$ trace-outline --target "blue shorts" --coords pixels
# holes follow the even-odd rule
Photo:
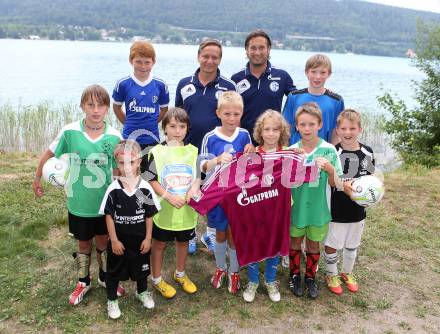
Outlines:
[[[213,228],[221,232],[225,232],[227,229],[228,225],[228,221],[224,212],[222,208],[218,205],[208,212],[207,216],[208,218],[208,227]]]

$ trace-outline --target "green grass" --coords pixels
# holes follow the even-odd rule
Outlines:
[[[29,154],[0,154],[0,285],[0,333],[43,333],[54,332],[77,333],[115,332],[122,333],[170,333],[179,332],[204,333],[264,332],[329,333],[399,333],[404,332],[435,333],[440,331],[440,287],[440,260],[438,253],[440,246],[440,227],[438,223],[440,195],[440,171],[420,168],[400,169],[385,176],[386,194],[384,200],[375,208],[370,209],[355,271],[361,288],[358,294],[351,294],[345,290],[343,296],[336,296],[327,291],[324,281],[324,264],[322,260],[317,277],[320,287],[320,297],[314,301],[295,297],[287,290],[287,270],[280,268],[278,275],[280,282],[282,301],[275,304],[269,301],[264,287],[260,286],[254,303],[246,304],[240,296],[232,296],[223,288],[216,290],[210,288],[209,279],[214,267],[214,259],[201,251],[189,258],[187,271],[200,289],[194,296],[188,296],[179,289],[174,300],[165,300],[155,292],[156,308],[152,311],[143,309],[133,296],[135,287],[133,283],[124,283],[130,293],[119,300],[123,316],[117,322],[107,319],[105,291],[93,282],[94,287],[79,306],[68,306],[67,298],[75,284],[75,269],[71,254],[77,245],[67,234],[66,212],[62,190],[47,186],[44,198],[36,199],[31,190],[32,175],[37,162],[36,157]],[[166,253],[164,276],[169,278],[174,268],[174,249],[171,244]],[[97,269],[93,260],[92,274],[96,279]],[[246,281],[246,273],[242,270],[243,285]]]

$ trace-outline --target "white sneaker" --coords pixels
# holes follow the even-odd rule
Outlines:
[[[152,297],[152,293],[148,291],[145,291],[139,294],[136,291],[136,298],[142,303],[145,308],[150,309],[152,309],[156,306]]]
[[[268,293],[270,299],[274,302],[279,302],[280,300],[280,294],[279,290],[278,283],[279,282],[275,281],[270,283],[265,283]]]
[[[283,268],[289,268],[290,263],[289,256],[282,256],[282,259],[281,263]]]
[[[244,292],[243,293],[243,298],[246,302],[250,302],[249,303],[254,301],[257,289],[259,285],[258,283],[250,282],[248,282],[247,286]]]
[[[107,302],[107,306],[108,314],[109,318],[113,319],[117,319],[121,316],[121,312],[118,304],[118,300],[110,301],[109,299]]]

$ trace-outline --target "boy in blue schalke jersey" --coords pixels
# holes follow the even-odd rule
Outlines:
[[[133,68],[134,72],[129,76],[122,78],[117,82],[113,92],[113,109],[118,119],[124,126],[122,135],[124,139],[129,139],[136,140],[140,145],[142,149],[142,153],[141,174],[147,170],[147,155],[149,148],[159,143],[159,130],[158,125],[168,108],[169,98],[168,88],[164,81],[153,76],[152,70],[156,60],[155,50],[151,44],[145,41],[135,41],[130,48],[129,61]],[[125,108],[125,114],[122,108],[123,103]]]
[[[308,59],[305,66],[305,73],[309,82],[309,87],[299,90],[292,91],[287,100],[283,109],[283,115],[291,126],[291,132],[290,145],[294,144],[301,139],[300,135],[296,128],[295,119],[295,114],[298,108],[305,103],[312,102],[316,102],[322,112],[322,127],[318,132],[319,137],[330,143],[335,144],[339,141],[336,134],[336,120],[338,116],[344,109],[344,102],[341,96],[329,90],[324,87],[326,81],[330,76],[332,72],[332,67],[330,59],[326,55],[320,54],[316,54]]]
[[[222,93],[218,100],[217,114],[222,124],[206,134],[203,139],[201,150],[201,171],[205,173],[217,172],[221,165],[229,163],[235,153],[240,152],[250,153],[255,150],[251,143],[250,133],[247,130],[239,127],[241,118],[243,113],[243,101],[241,97],[238,93],[231,91]],[[216,240],[214,249],[214,253],[216,262],[216,270],[211,279],[211,283],[215,289],[220,288],[226,275],[228,276],[228,291],[233,294],[237,293],[240,287],[239,266],[234,243],[228,221],[223,209],[219,206],[217,206],[207,213],[208,219],[208,227],[216,229]],[[229,268],[227,268],[226,259],[227,253],[229,260]]]

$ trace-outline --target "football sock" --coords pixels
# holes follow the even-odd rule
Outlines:
[[[252,263],[247,265],[247,270],[248,280],[251,282],[259,284],[259,264],[258,262],[256,263]]]
[[[101,282],[105,282],[106,277],[106,273],[104,272],[102,268],[99,268],[99,278]]]
[[[162,279],[162,277],[160,276],[156,278],[154,277],[152,277],[152,280],[153,284],[157,285]]]
[[[301,260],[300,256],[301,254],[301,250],[298,250],[290,249],[289,254],[289,258],[290,276],[301,274],[300,273],[300,266]]]
[[[98,263],[100,268],[102,268],[105,273],[107,271],[106,267],[107,263],[107,251],[106,249],[100,250],[97,247],[96,250],[96,254]]]
[[[215,245],[214,252],[216,264],[217,268],[219,268],[223,270],[226,270],[226,254],[227,246],[227,242],[226,240],[223,242],[216,242]]]
[[[89,274],[88,276],[79,278],[78,281],[81,282],[85,283],[86,285],[90,285],[91,281]]]
[[[229,260],[229,268],[228,272],[231,273],[238,273],[240,268],[239,267],[236,251],[237,250],[230,248],[228,245],[227,250],[228,248]]]
[[[147,278],[143,278],[145,279],[141,279],[136,281],[137,283],[137,293],[139,294],[147,290]]]
[[[320,256],[320,253],[311,253],[307,252],[306,255],[306,269],[305,276],[308,278],[314,278],[316,273],[317,268]]]
[[[346,248],[344,248],[343,251],[343,272],[346,273],[350,273],[354,270],[353,269],[357,254],[357,248],[352,249]]]
[[[78,280],[88,285],[91,283],[89,272],[90,260],[90,254],[86,254],[77,252],[75,252],[72,254],[75,260],[77,267]]]
[[[338,254],[337,252],[333,253],[328,253],[324,252],[324,258],[326,263],[327,273],[329,275],[338,275],[337,262],[338,264]]]
[[[120,281],[112,279],[108,277],[107,276],[106,283],[107,299],[111,301],[116,300],[117,298],[117,289]]]
[[[271,283],[275,281],[276,277],[277,270],[279,262],[279,256],[277,256],[272,258],[266,259],[265,264],[265,279],[266,283]]]
[[[177,278],[181,278],[184,277],[185,273],[185,271],[180,272],[176,270],[175,273],[175,274]]]

